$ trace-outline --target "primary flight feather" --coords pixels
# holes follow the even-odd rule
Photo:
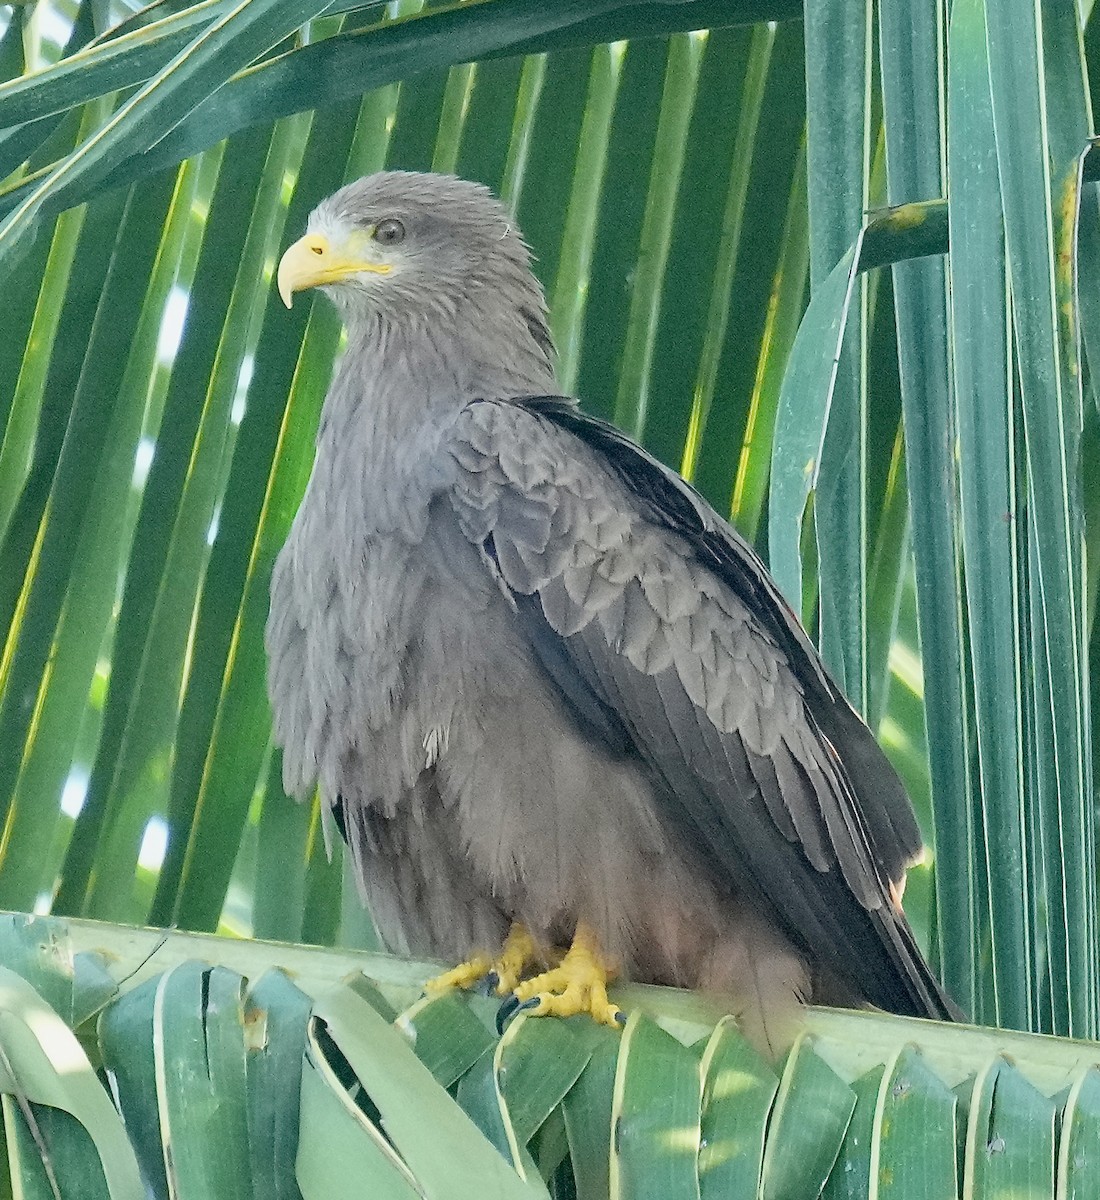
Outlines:
[[[724,992],[763,1042],[796,1000],[875,1005],[900,1013],[947,1017],[953,1010],[920,955],[898,903],[906,869],[922,848],[907,796],[875,740],[839,692],[754,551],[695,491],[620,433],[558,394],[544,300],[518,229],[486,188],[451,177],[386,171],[349,185],[322,203],[279,266],[281,294],[319,285],[340,308],[348,342],[324,405],[313,475],[273,577],[267,640],[270,691],[288,791],[304,797],[316,788],[335,811],[377,926],[392,950],[457,959],[495,952],[516,926],[525,932],[515,969],[574,944],[566,963],[596,972],[591,1012],[605,1020],[600,980],[617,968],[631,978]],[[544,975],[517,993],[542,995],[548,1012],[560,980]]]

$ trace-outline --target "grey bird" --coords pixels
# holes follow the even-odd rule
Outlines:
[[[791,1011],[808,1000],[947,1019],[956,1012],[922,957],[899,905],[906,869],[922,851],[906,792],[872,735],[840,692],[755,552],[690,486],[619,432],[559,394],[544,299],[519,230],[487,188],[449,176],[385,171],[350,184],[320,204],[278,268],[282,297],[316,285],[337,304],[348,342],[324,404],[312,477],[273,576],[267,638],[269,689],[289,794],[320,794],[344,833],[366,903],[393,952],[469,961],[444,981],[467,983],[495,962],[501,985],[545,1012],[590,1011],[599,1021],[619,1018],[603,987],[610,975],[721,992],[757,1042],[775,1049]]]

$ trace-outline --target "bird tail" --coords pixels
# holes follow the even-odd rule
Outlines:
[[[913,1001],[912,1011],[904,1015],[949,1021],[966,1021],[967,1017],[962,1010],[950,997],[934,974],[920,951],[911,928],[900,912],[897,926],[907,962],[910,990]]]

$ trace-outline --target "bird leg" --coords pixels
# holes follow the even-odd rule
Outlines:
[[[545,956],[523,923],[516,922],[512,926],[502,947],[500,955],[491,972],[491,977],[495,977],[494,989],[498,995],[506,995],[512,992],[520,982],[527,967],[534,963],[545,961]]]
[[[524,925],[516,922],[512,926],[498,956],[494,961],[488,954],[477,954],[454,968],[428,981],[424,990],[430,994],[438,994],[453,988],[471,989],[488,976],[491,988],[500,996],[513,992],[528,965],[545,961],[545,955]]]
[[[564,1017],[587,1012],[596,1022],[616,1027],[625,1021],[624,1015],[607,997],[607,984],[616,973],[614,966],[601,954],[594,933],[583,923],[577,926],[571,946],[558,966],[517,985],[512,992],[522,1009],[532,1016],[556,1015]]]

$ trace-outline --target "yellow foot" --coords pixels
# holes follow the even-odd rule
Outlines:
[[[494,961],[486,954],[478,954],[448,971],[428,981],[425,985],[425,992],[435,995],[453,989],[472,989],[487,976],[498,995],[506,995],[512,992],[528,967],[533,963],[545,962],[545,956],[523,924],[514,923],[503,945],[499,956]]]
[[[425,993],[436,996],[452,989],[471,989],[492,970],[492,961],[488,955],[480,954],[427,981],[424,986]]]
[[[618,1008],[608,1000],[606,988],[615,971],[601,956],[591,931],[582,925],[577,928],[572,945],[559,966],[517,985],[512,993],[524,1008],[524,1002],[537,1000],[537,1005],[524,1009],[532,1016],[570,1016],[585,1012],[598,1022],[615,1028],[624,1022],[624,1016]]]
[[[502,947],[500,955],[491,968],[491,973],[495,978],[495,990],[498,995],[506,995],[514,991],[528,966],[535,962],[545,961],[543,953],[524,925],[514,923]]]

